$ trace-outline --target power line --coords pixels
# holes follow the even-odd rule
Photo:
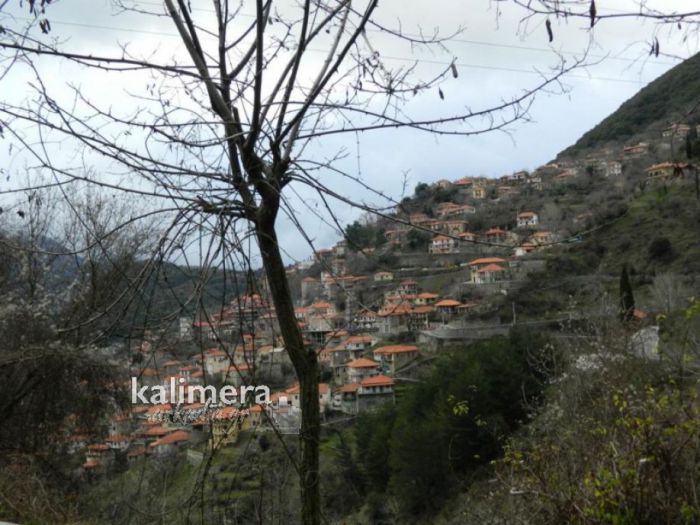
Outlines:
[[[179,38],[178,34],[157,31],[110,26],[61,21],[52,21],[52,25],[59,25],[116,31],[122,31],[141,34]],[[528,69],[460,62],[454,62],[456,66],[469,69],[475,69],[534,75],[542,76],[542,72]],[[567,74],[566,78],[594,81],[628,83],[639,85],[647,83],[646,81],[612,77],[599,77],[584,75]],[[401,61],[422,64],[440,65],[445,67],[450,66],[453,62],[418,58],[387,55],[382,55],[382,59]],[[540,48],[507,44],[500,44],[471,40],[453,40],[481,46],[548,52],[554,51]],[[307,48],[307,51],[318,53],[326,53],[326,50],[315,48]],[[676,65],[674,63],[654,61],[654,64]],[[634,61],[633,59],[619,57],[615,60]],[[34,19],[24,17],[18,18],[29,22]]]
[[[484,47],[530,51],[542,53],[558,53],[568,55],[577,56],[582,53],[565,50],[557,50],[551,47],[541,47],[512,44],[507,44],[478,40],[454,37],[449,39],[450,42],[455,42]],[[122,31],[132,33],[179,38],[178,34],[170,32],[140,29],[136,29],[125,27],[111,26],[52,20],[51,23],[54,24],[105,30],[114,31]],[[597,55],[589,55],[592,59],[621,61],[631,63],[635,63],[639,61],[639,57],[635,58],[603,55],[595,54]],[[676,65],[676,62],[668,62],[655,59],[651,61],[656,65]],[[367,31],[382,34],[389,34],[387,31],[379,29],[367,29]],[[420,38],[424,35],[409,33],[404,33],[406,37],[416,38]],[[255,15],[241,13],[236,16],[254,19]],[[201,8],[193,8],[193,10],[212,13],[215,11]],[[35,19],[28,17],[17,17],[17,19],[27,21],[34,21]],[[140,2],[149,5],[161,5],[153,2]],[[208,36],[204,33],[203,37]]]
[[[475,45],[483,45],[493,47],[509,48],[551,53],[553,48],[546,48],[530,46],[524,46],[512,44],[501,44],[492,42],[455,38],[450,38],[450,42],[457,42]],[[590,55],[591,58],[624,61],[632,63],[637,62],[638,58],[616,57],[611,57],[604,55]],[[598,5],[599,14],[603,14],[606,10],[612,13],[630,13],[629,10],[603,6]],[[163,6],[158,2],[140,0],[136,4],[150,5],[158,7]],[[215,9],[199,8],[189,8],[193,11],[197,11],[212,14],[216,13]],[[241,13],[236,13],[238,17],[253,19],[257,18],[257,14]],[[367,28],[366,32],[387,33],[387,30]],[[406,36],[414,38],[420,38],[424,35],[413,33],[402,33]],[[573,55],[577,55],[578,53],[563,50],[559,50],[558,53]],[[656,60],[655,63],[665,65],[676,65],[672,62],[664,62]],[[588,6],[582,6],[585,10]]]

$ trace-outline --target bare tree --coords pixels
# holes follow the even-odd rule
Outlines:
[[[316,353],[307,347],[297,322],[277,230],[282,216],[303,231],[297,208],[307,203],[292,198],[300,186],[316,190],[326,222],[337,228],[333,210],[338,203],[381,214],[381,208],[364,203],[332,187],[324,178],[329,172],[371,192],[372,188],[341,167],[342,152],[330,155],[317,153],[330,137],[403,128],[431,134],[468,136],[503,129],[525,117],[538,91],[561,90],[561,76],[584,64],[585,57],[560,62],[533,85],[488,107],[447,112],[414,113],[410,103],[416,96],[444,96],[440,83],[460,73],[454,60],[433,73],[420,70],[418,63],[394,68],[381,56],[386,37],[396,45],[445,49],[461,29],[449,34],[412,34],[379,22],[377,1],[327,0],[294,4],[256,0],[253,15],[244,12],[242,3],[214,0],[212,13],[193,11],[185,0],[163,0],[164,10],[145,5],[120,3],[120,7],[148,16],[170,18],[186,54],[167,60],[151,49],[137,54],[123,46],[112,54],[77,53],[29,34],[6,28],[0,47],[33,73],[31,97],[24,103],[0,102],[0,124],[34,169],[51,175],[51,185],[62,189],[68,201],[74,189],[85,185],[124,195],[148,198],[149,207],[132,220],[159,215],[163,227],[146,268],[156,271],[158,262],[202,257],[202,267],[251,268],[258,257],[263,267],[284,343],[300,383],[302,406],[300,481],[302,496],[301,522],[310,524],[321,522],[319,486],[319,368]],[[73,62],[100,74],[138,75],[149,83],[145,94],[133,94],[129,105],[115,107],[98,95],[69,85],[70,99],[42,74],[41,66],[32,59],[38,56]],[[561,10],[581,6],[579,2],[543,2],[539,5],[516,1],[533,16],[565,14]],[[55,144],[78,153],[83,162],[76,165],[60,154]],[[89,210],[73,209],[81,217]],[[689,12],[682,20],[698,16]],[[309,206],[308,213],[320,213]]]

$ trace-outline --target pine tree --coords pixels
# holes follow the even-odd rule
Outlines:
[[[635,308],[635,304],[633,292],[626,265],[624,265],[620,277],[620,317],[623,322],[629,322],[633,317]]]

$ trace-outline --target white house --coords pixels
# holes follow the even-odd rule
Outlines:
[[[522,212],[517,215],[517,227],[524,227],[535,226],[539,224],[539,218],[537,214],[533,212]]]
[[[436,254],[441,254],[454,253],[456,249],[457,243],[455,239],[453,238],[441,235],[437,235],[439,236],[434,237],[429,248],[429,253]]]

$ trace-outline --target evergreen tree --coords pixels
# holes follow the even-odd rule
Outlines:
[[[622,321],[626,322],[630,321],[633,317],[635,306],[634,296],[626,265],[624,265],[620,277],[620,316]]]
[[[686,156],[688,160],[693,158],[697,152],[697,145],[696,145],[698,137],[697,130],[695,126],[691,126],[690,130],[686,136]]]

